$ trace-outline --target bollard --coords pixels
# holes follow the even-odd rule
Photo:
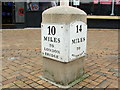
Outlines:
[[[81,78],[84,74],[84,61],[86,53],[86,49],[87,33],[87,24],[86,26],[87,21],[86,18],[87,16],[85,12],[77,8],[76,8],[69,6],[56,6],[58,7],[53,7],[48,9],[43,12],[42,17],[42,23],[41,27],[42,33],[41,34],[42,41],[41,39],[42,47],[43,65],[43,73],[41,78],[45,80],[49,81],[53,84],[60,86],[68,86],[72,83],[77,83],[75,81]],[[70,85],[72,86],[74,84]]]

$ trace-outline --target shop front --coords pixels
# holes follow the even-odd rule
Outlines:
[[[3,28],[20,28],[35,27],[40,27],[40,24],[42,20],[42,12],[46,9],[52,7],[52,4],[49,2],[2,2],[2,24]]]
[[[59,0],[57,0],[58,2],[27,2],[2,2],[2,27],[5,28],[23,28],[40,27],[42,20],[42,12],[47,9],[54,6],[59,6],[60,4]],[[69,5],[75,7],[79,8],[83,10],[87,13],[88,17],[89,15],[96,16],[120,16],[120,0],[70,0],[70,1]],[[88,26],[93,24],[90,23],[94,21],[97,22],[98,20],[99,19],[95,20],[90,19],[91,20],[89,24],[89,19],[88,20]],[[116,25],[118,21],[117,19],[115,20],[112,19],[113,22],[110,23],[112,23],[116,22]],[[103,20],[106,21],[108,20]]]
[[[111,14],[112,12],[114,16],[120,16],[120,11],[119,13],[120,9],[120,0],[77,0],[80,1],[79,4],[80,5],[75,5],[73,4],[74,2],[73,3],[72,1],[72,6],[77,7],[83,10],[89,15],[93,15],[106,16],[111,16]]]

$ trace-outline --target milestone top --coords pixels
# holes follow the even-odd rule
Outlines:
[[[55,6],[57,7],[53,7],[46,10],[42,13],[42,23],[62,23],[69,24],[70,22],[79,21],[84,21],[82,22],[87,23],[86,16],[87,18],[87,14],[82,10],[71,6]]]

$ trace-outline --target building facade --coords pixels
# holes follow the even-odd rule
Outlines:
[[[54,6],[59,6],[60,4],[59,0],[58,2],[2,2],[2,24],[3,28],[19,28],[36,27],[40,27],[42,19],[42,12],[47,9]],[[88,15],[99,16],[120,16],[120,0],[74,0],[73,0],[69,2],[69,5],[75,7],[79,8],[85,11]],[[112,2],[114,1],[114,3]]]

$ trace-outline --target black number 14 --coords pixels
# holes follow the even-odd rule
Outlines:
[[[77,25],[76,28],[77,28],[77,32],[75,33],[79,33],[79,30],[81,33],[82,29],[82,25]]]

